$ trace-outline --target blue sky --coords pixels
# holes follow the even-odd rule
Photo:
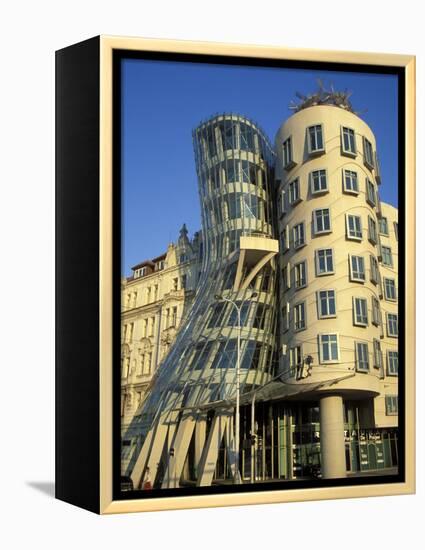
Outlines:
[[[191,234],[200,228],[200,212],[191,132],[200,122],[219,112],[234,112],[242,114],[257,122],[273,143],[278,127],[292,114],[288,107],[297,90],[307,95],[317,88],[317,79],[321,78],[327,86],[332,83],[337,90],[350,89],[352,104],[375,133],[382,171],[381,199],[397,206],[397,77],[390,75],[233,66],[128,59],[122,62],[122,230],[122,272],[127,275],[131,273],[131,267],[140,261],[160,255],[171,241],[175,241],[182,223],[186,223]]]

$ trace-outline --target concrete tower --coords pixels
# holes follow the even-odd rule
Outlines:
[[[390,264],[380,230],[384,218],[378,192],[380,177],[377,161],[375,137],[366,123],[350,110],[331,104],[302,107],[284,123],[277,133],[275,147],[277,156],[276,173],[279,206],[278,227],[280,242],[279,266],[280,270],[280,369],[287,384],[307,384],[325,382],[322,389],[316,389],[305,396],[320,403],[320,438],[322,475],[326,478],[344,477],[346,473],[343,406],[346,399],[362,402],[363,424],[375,425],[373,399],[382,392],[385,373],[383,350],[396,351],[396,299],[389,286],[387,295],[393,301],[382,303],[385,297],[383,277],[395,279],[394,275],[387,277],[387,269],[396,270],[396,259]],[[397,215],[396,210],[389,208],[388,223],[393,234]]]

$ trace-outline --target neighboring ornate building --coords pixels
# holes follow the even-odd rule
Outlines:
[[[124,433],[137,408],[143,400],[147,389],[160,362],[164,359],[175,337],[178,327],[191,305],[197,283],[202,253],[199,233],[195,233],[193,240],[189,241],[187,227],[183,225],[177,243],[169,245],[166,253],[150,260],[146,260],[134,266],[132,276],[122,279],[122,302],[121,407],[122,430]]]

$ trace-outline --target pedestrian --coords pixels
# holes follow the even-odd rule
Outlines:
[[[145,473],[143,481],[142,490],[152,490],[152,484],[150,476],[150,471],[149,467],[147,467]]]

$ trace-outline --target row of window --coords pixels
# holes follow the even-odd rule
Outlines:
[[[209,125],[199,130],[199,135],[202,146],[200,153],[202,154],[204,163],[207,159],[218,155],[221,151],[232,150],[243,150],[264,155],[266,147],[265,141],[252,126],[235,120],[226,119],[219,121],[214,125]]]
[[[147,287],[145,290],[145,304],[149,304],[157,301],[159,297],[159,288],[157,283],[155,285]],[[135,308],[137,305],[138,291],[127,294],[125,298],[124,305],[125,309]],[[180,282],[178,277],[172,278],[171,290],[175,291],[179,290],[179,281],[181,289],[186,289],[187,283],[187,275],[183,274],[181,277]],[[180,255],[180,262],[187,261],[187,257],[184,255]]]
[[[247,160],[232,159],[228,159],[209,168],[205,175],[201,175],[200,181],[205,194],[213,192],[221,187],[231,183],[242,182],[252,184],[264,189],[267,187],[266,173],[264,169],[259,167],[258,165]]]
[[[357,372],[369,372],[371,366],[382,371],[384,367],[380,341],[374,338],[372,346],[373,348],[371,355],[368,342],[356,341],[354,350],[355,354],[355,363]],[[340,353],[339,334],[335,333],[331,334],[318,334],[319,364],[325,364],[336,363],[340,362]],[[303,353],[303,345],[300,344],[289,349],[289,365],[292,373],[296,372],[303,364],[305,360]],[[391,350],[387,350],[387,375],[393,376],[398,375],[398,351]]]
[[[139,278],[147,275],[152,273],[152,268],[150,267],[144,266],[134,270],[134,278]],[[165,269],[165,260],[160,260],[155,263],[153,271],[160,271],[164,269]]]
[[[291,263],[287,263],[282,270],[282,288],[283,292],[287,291],[293,285],[296,291],[297,290],[304,288],[308,285],[307,261],[303,260],[295,264],[291,270]],[[385,299],[393,302],[397,300],[396,280],[392,278],[383,277],[383,291]],[[371,255],[370,258],[371,261],[370,276],[371,281],[375,284],[381,283],[380,278],[377,261],[375,257]]]
[[[252,319],[252,328],[263,330],[268,326],[268,317],[270,314],[270,308],[267,304],[244,301],[246,302],[239,301],[235,302],[240,309],[240,320],[241,326],[246,326],[249,320]],[[228,326],[237,326],[238,322],[238,318],[236,310],[226,302],[218,302],[212,306],[212,313],[207,326],[209,328],[217,328],[222,327],[224,323]],[[226,314],[228,314],[228,318],[225,320]]]
[[[335,274],[334,248],[315,249],[315,264],[316,276],[323,276]],[[350,254],[348,257],[349,265],[349,281],[362,283],[366,282],[366,273],[365,260],[364,256]],[[307,284],[307,270],[306,259],[295,264],[294,269],[295,269],[294,284],[295,288],[304,288]],[[370,255],[370,281],[376,285],[381,283],[377,259],[372,255]],[[283,284],[284,291],[290,287],[290,265],[289,263],[282,268]],[[392,265],[391,249],[387,247],[383,247],[382,256],[384,265]],[[387,299],[391,301],[396,300],[395,285],[393,290],[389,287],[393,284],[389,282],[388,287]],[[394,281],[394,279],[388,279],[388,281]],[[295,237],[300,237],[298,233]]]
[[[337,317],[336,297],[336,293],[334,289],[324,289],[316,292],[317,315],[318,319],[327,319]],[[369,323],[369,315],[367,299],[362,297],[353,297],[353,325],[361,327],[368,327]],[[307,329],[307,311],[306,300],[293,305],[293,330],[296,332]],[[388,337],[398,337],[398,315],[394,313],[386,312],[386,329]],[[379,300],[372,295],[371,304],[371,323],[377,327],[382,325],[381,313]],[[282,329],[284,333],[290,329],[291,321],[291,307],[288,302],[282,309]]]
[[[326,145],[323,124],[316,124],[306,128],[308,155],[315,156],[326,152]],[[356,138],[354,129],[342,126],[340,134],[341,154],[355,158],[358,152],[357,149]],[[297,164],[297,159],[294,158],[292,136],[289,136],[283,143],[283,165],[284,169],[289,170]],[[365,165],[371,170],[377,167],[377,163],[376,154],[374,154],[371,142],[364,136],[362,137],[363,147],[363,160]]]
[[[256,195],[248,193],[233,193],[226,195],[225,202],[227,209],[225,219],[229,219],[233,220],[242,218],[249,219],[257,219],[269,222],[269,214],[266,201]],[[217,221],[219,221],[220,216],[217,216]],[[221,205],[217,204],[218,208]]]
[[[135,364],[133,368],[137,368],[136,375],[141,376],[151,375],[152,363],[152,352],[147,352],[145,353],[141,353],[139,359],[138,364],[136,364],[136,360],[132,360]],[[124,357],[121,361],[121,377],[125,379],[130,375],[130,357]]]
[[[292,244],[295,250],[307,245],[306,236],[305,220],[293,226],[290,232],[288,226],[285,226],[280,235],[281,249],[283,253],[290,249],[291,245],[290,238],[292,234]],[[332,221],[329,207],[312,210],[312,231],[314,237],[331,233],[332,231]],[[351,214],[345,214],[346,236],[347,240],[363,241],[363,227],[361,215]],[[380,244],[377,233],[376,222],[371,216],[368,216],[368,240],[374,245]],[[392,252],[391,247],[380,245],[382,260],[383,264],[393,268]]]
[[[237,339],[233,338],[226,341],[210,341],[199,343],[196,345],[188,362],[193,370],[202,370],[207,366],[212,369],[222,369],[226,370],[236,368],[238,343]],[[242,340],[240,344],[241,355],[240,370],[255,370],[259,368],[261,356],[265,365],[270,365],[271,362],[272,348],[263,343],[252,340]]]
[[[300,176],[288,183],[287,189],[281,191],[279,203],[280,214],[282,215],[286,213],[289,207],[293,207],[302,201]],[[309,173],[308,178],[308,187],[312,196],[318,196],[329,192],[329,181],[326,169],[317,169]],[[354,195],[360,194],[358,175],[354,170],[342,169],[342,176],[343,192]],[[366,200],[371,207],[376,207],[379,203],[379,196],[376,186],[370,179],[366,177],[365,182],[365,190]]]
[[[155,333],[156,318],[157,317],[153,316],[142,319],[141,326],[141,338],[153,337]],[[177,326],[177,313],[178,309],[176,305],[165,310],[164,329]],[[133,339],[134,327],[134,323],[123,324],[123,336],[122,341],[125,343],[131,343]]]

